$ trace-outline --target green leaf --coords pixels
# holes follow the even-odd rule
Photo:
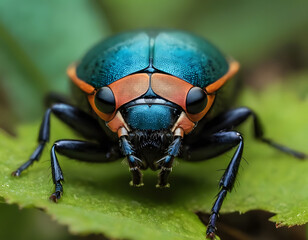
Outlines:
[[[59,156],[59,160],[65,175],[64,194],[58,204],[50,203],[47,198],[53,191],[48,150],[44,154],[40,162],[36,163],[19,178],[12,178],[9,174],[28,158],[35,145],[39,124],[20,126],[18,138],[14,139],[2,133],[0,137],[0,194],[10,203],[17,203],[23,207],[35,207],[43,209],[60,223],[68,225],[71,232],[80,234],[101,233],[110,238],[133,239],[195,239],[204,239],[205,229],[194,212],[199,211],[209,212],[215,196],[218,191],[218,181],[223,172],[218,169],[225,169],[232,155],[232,150],[218,158],[198,163],[189,163],[181,161],[174,168],[170,181],[171,187],[167,189],[156,189],[156,172],[144,171],[145,186],[141,188],[133,188],[129,186],[130,174],[127,166],[119,161],[106,164],[87,164]],[[229,194],[222,208],[222,213],[238,211],[242,213],[254,209],[262,209],[276,214],[271,220],[283,225],[305,224],[308,220],[308,193],[306,189],[308,182],[308,162],[298,160],[254,140],[250,131],[252,122],[248,121],[242,130],[245,138],[244,158],[249,164],[242,161],[237,183],[233,192]],[[308,118],[307,114],[308,100],[307,92],[298,95],[296,90],[297,82],[293,82],[295,87],[274,85],[260,93],[247,89],[242,93],[241,102],[255,110],[260,116],[265,125],[266,135],[286,145],[307,152]],[[78,138],[65,126],[53,117],[52,122],[52,141],[63,138]]]

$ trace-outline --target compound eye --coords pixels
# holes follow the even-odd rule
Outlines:
[[[98,110],[102,112],[102,113],[109,114],[114,112],[115,108],[115,99],[114,95],[112,91],[109,87],[102,87],[96,92],[95,99],[95,104]]]
[[[207,104],[207,97],[206,93],[200,88],[198,87],[194,87],[190,89],[187,95],[186,102],[186,108],[188,113],[192,114],[196,114],[202,112],[206,106]]]

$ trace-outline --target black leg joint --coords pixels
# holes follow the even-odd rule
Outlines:
[[[52,176],[54,184],[56,184],[64,180],[61,168],[60,166],[55,152],[57,148],[57,144],[56,143],[52,146],[51,153],[51,160]]]

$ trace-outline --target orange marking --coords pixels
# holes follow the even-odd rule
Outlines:
[[[219,79],[213,83],[207,86],[205,89],[207,93],[214,93],[216,91],[225,84],[225,82],[233,76],[238,72],[240,66],[238,62],[236,61],[231,61],[229,65],[229,69],[227,73]]]
[[[146,93],[149,87],[149,78],[148,74],[144,73],[140,73],[142,74],[135,74],[127,76],[114,82],[107,86],[112,90],[112,91],[115,97],[115,101],[116,105],[115,111],[123,105],[137,98]]]
[[[88,95],[88,100],[92,108],[99,117],[106,121],[110,121],[115,115],[118,109],[123,105],[137,98],[146,93],[146,92],[149,87],[149,78],[148,74],[136,74],[127,76],[112,83],[108,85],[114,93],[116,106],[115,111],[111,114],[106,114],[99,111],[96,107],[95,103],[95,99],[96,89],[91,85],[78,78],[76,72],[76,64],[73,64],[68,67],[67,72],[68,75],[73,82],[75,84],[84,92]]]
[[[98,116],[105,121],[109,121],[113,119],[118,109],[123,105],[139,97],[144,94],[147,90],[149,86],[149,78],[148,74],[136,74],[127,76],[112,83],[108,85],[114,94],[116,106],[114,112],[110,114],[106,114],[101,112],[96,108],[95,102],[95,98],[96,90],[93,95],[88,95],[88,99],[91,106]]]
[[[107,124],[107,125],[110,129],[112,131],[119,134],[119,138],[121,133],[122,134],[124,132],[120,131],[119,132],[120,128],[125,128],[128,132],[129,130],[129,129],[124,120],[120,112],[118,111],[114,118],[110,121]]]
[[[152,75],[151,80],[151,86],[154,92],[158,95],[180,106],[186,111],[186,97],[189,91],[192,87],[195,87],[193,85],[179,78],[169,75],[157,73],[156,73]]]
[[[68,67],[67,72],[67,74],[74,84],[78,86],[81,90],[88,94],[94,94],[95,88],[89,84],[82,80],[77,77],[76,70],[76,64],[72,64]]]
[[[211,107],[215,99],[215,95],[207,95],[207,105],[203,111],[197,114],[188,114],[186,107],[186,98],[189,91],[194,86],[179,78],[172,76],[164,74],[153,74],[151,80],[151,85],[154,92],[158,95],[182,107],[186,113],[188,118],[194,122],[198,121],[204,117]]]

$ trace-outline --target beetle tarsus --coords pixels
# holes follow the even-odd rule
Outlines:
[[[170,186],[170,184],[168,182],[169,176],[172,170],[172,167],[161,167],[161,170],[158,175],[158,183],[156,185],[157,188],[169,188]],[[172,162],[174,161],[171,161],[170,165],[172,165]]]
[[[132,181],[130,183],[131,186],[139,187],[143,186],[142,177],[143,176],[141,171],[140,170],[138,166],[133,166],[135,167],[130,167],[130,171],[132,175]]]
[[[49,198],[51,201],[57,203],[60,198],[61,198],[62,194],[62,193],[58,191],[56,192],[55,192],[52,194],[51,195]]]
[[[165,165],[161,166],[161,171],[159,173],[158,182],[156,186],[156,187],[161,188],[166,188],[170,187],[170,184],[168,182],[169,176],[172,170],[172,166],[174,157],[171,157],[169,161],[168,162],[164,162],[164,164]]]
[[[51,193],[51,196],[48,198],[52,201],[56,203],[57,203],[60,198],[62,197],[63,193],[63,189],[62,185],[60,181],[57,181],[55,184],[55,191],[52,195]]]
[[[132,181],[131,181],[130,185],[134,186],[138,186],[138,187],[143,185],[142,178],[142,172],[141,174],[140,168],[143,165],[142,160],[134,156],[134,151],[132,146],[130,142],[125,135],[124,135],[120,137],[120,139],[119,143],[122,153],[126,156],[132,176]]]
[[[167,152],[168,154],[156,162],[159,166],[161,170],[159,174],[158,180],[158,184],[155,186],[161,188],[169,187],[171,185],[168,183],[168,179],[170,174],[172,170],[173,161],[176,156],[178,156],[182,142],[182,137],[180,136],[176,136],[173,141],[168,148]]]
[[[11,175],[16,177],[20,176],[21,173],[34,163],[34,161],[38,161],[40,157],[45,146],[46,141],[41,141],[35,150],[30,157],[28,161],[23,164],[15,171],[13,171]]]
[[[209,235],[210,239],[214,239],[215,237],[216,227],[216,223],[219,216],[219,211],[222,205],[224,199],[227,193],[227,189],[223,187],[217,196],[217,198],[212,208],[210,218],[209,223],[207,227],[207,232],[206,230],[207,238]]]
[[[138,184],[134,183],[133,180],[129,182],[129,185],[133,187],[140,187],[144,186],[144,183],[142,182]]]
[[[216,231],[213,230],[208,232],[207,230],[207,233],[206,238],[209,239],[213,240],[216,239],[216,236],[214,232]]]
[[[12,172],[11,175],[11,176],[15,177],[19,177],[21,172],[20,172],[19,168],[18,170]]]
[[[283,152],[293,156],[294,157],[298,159],[299,159],[303,160],[308,158],[308,155],[301,152],[299,152],[290,148],[279,144],[269,139],[265,138],[261,138],[261,141],[268,144],[273,147]]]

